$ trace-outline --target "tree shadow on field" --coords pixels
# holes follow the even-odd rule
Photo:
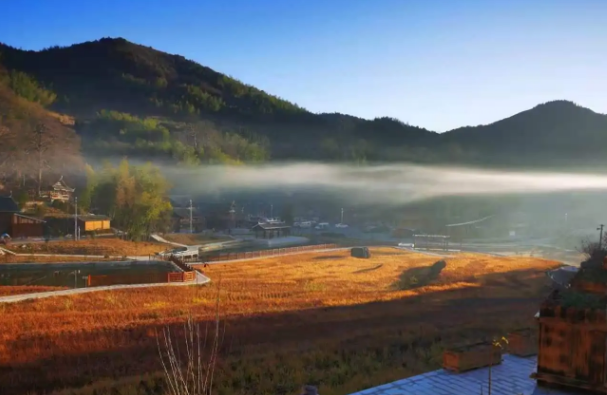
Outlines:
[[[415,267],[403,271],[399,277],[399,280],[393,284],[393,288],[399,290],[407,290],[422,287],[428,285],[438,278],[442,270],[446,267],[446,263],[444,260],[440,260],[429,266]]]
[[[441,344],[459,343],[463,340],[490,340],[494,333],[503,333],[511,327],[521,327],[520,323],[535,325],[533,316],[550,289],[550,280],[544,275],[544,269],[527,269],[477,275],[476,280],[483,287],[431,291],[423,294],[400,297],[396,299],[341,305],[305,308],[299,307],[284,311],[261,311],[254,313],[226,315],[222,320],[222,339],[218,352],[224,375],[216,378],[230,384],[230,393],[247,393],[238,376],[243,370],[256,372],[257,366],[269,367],[278,365],[275,353],[284,350],[312,353],[322,363],[345,350],[351,350],[353,354],[339,357],[337,366],[347,366],[351,373],[364,374],[358,365],[350,365],[349,355],[369,355],[371,363],[385,364],[385,347],[400,347],[396,356],[400,365],[404,354],[409,362],[419,360],[418,348],[426,353],[439,335]],[[141,320],[133,317],[123,325],[97,323],[78,329],[55,332],[25,330],[13,341],[2,340],[0,344],[6,358],[0,361],[0,394],[5,395],[19,395],[29,393],[47,393],[64,388],[80,388],[89,384],[97,386],[95,392],[61,392],[62,395],[82,394],[117,395],[159,395],[165,393],[155,379],[148,379],[146,375],[162,371],[157,340],[167,324],[171,327],[171,336],[179,343],[181,355],[186,355],[184,340],[186,311],[190,310],[200,321],[203,337],[208,323],[210,338],[213,333],[213,321],[204,307],[184,306],[178,315],[174,305],[162,309],[138,314],[159,312],[160,317]],[[406,270],[401,275],[401,281],[417,274],[419,283],[434,281],[445,267],[445,262],[439,261],[432,265]],[[289,373],[289,380],[317,377],[329,379],[333,377],[315,364],[314,359],[309,373]],[[242,360],[244,364],[233,371],[228,364]],[[133,386],[122,384],[121,379],[135,378]],[[32,308],[23,303],[22,309],[32,309],[38,301],[30,301]],[[281,386],[277,372],[272,385]],[[68,316],[75,317],[81,312],[74,310]],[[127,319],[129,311],[119,312]],[[520,280],[527,286],[521,289]],[[508,277],[517,278],[513,283]]]
[[[373,267],[362,269],[353,272],[354,274],[358,274],[372,271],[376,270],[384,266],[382,265],[384,264],[380,264]]]

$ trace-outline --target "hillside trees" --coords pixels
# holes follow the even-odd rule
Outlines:
[[[78,172],[82,163],[80,155],[80,142],[74,131],[62,123],[57,116],[44,109],[40,104],[19,96],[12,90],[8,74],[0,65],[0,176],[2,181],[19,185],[23,187],[30,181],[40,190],[44,174],[48,173],[61,174],[65,173]]]
[[[199,122],[195,119],[188,119],[188,122],[177,122],[148,117],[142,118],[131,114],[115,111],[101,110],[93,120],[78,125],[78,131],[87,142],[85,148],[88,153],[95,156],[120,155],[124,156],[169,159],[174,163],[191,166],[207,163],[237,163],[260,162],[269,159],[268,150],[261,140],[256,141],[245,137],[237,133],[222,131],[212,122]]]
[[[48,107],[56,100],[57,96],[55,93],[40,86],[36,79],[23,72],[12,70],[9,75],[9,81],[10,87],[18,96],[22,97],[31,102],[38,103],[44,107]]]
[[[158,168],[149,163],[141,166],[133,166],[125,159],[116,168],[107,162],[96,175],[90,168],[87,175],[87,186],[83,194],[90,194],[90,205],[95,207],[101,212],[109,215],[115,227],[124,231],[130,240],[139,240],[160,229],[166,228],[172,208],[167,196],[169,185]]]
[[[78,203],[80,208],[83,212],[87,212],[91,209],[93,200],[94,194],[97,189],[98,185],[98,179],[93,167],[86,163],[84,171],[86,179],[86,183],[80,194]]]
[[[302,160],[345,161],[364,164],[378,162],[451,163],[481,166],[520,168],[577,165],[603,163],[607,117],[565,101],[550,102],[490,124],[464,127],[439,134],[389,117],[379,117],[371,120],[338,113],[314,114],[292,103],[183,57],[163,52],[119,38],[104,38],[67,47],[54,47],[39,51],[25,51],[0,43],[1,60],[9,71],[0,72],[0,86],[3,82],[21,98],[41,107],[48,106],[76,117],[83,128],[83,142],[89,153],[104,156],[127,156],[190,165],[210,163],[244,163],[265,160]],[[195,145],[190,137],[181,136],[182,123],[190,124],[206,143]],[[114,110],[117,119],[97,119],[94,115],[104,109]],[[198,128],[202,123],[211,124],[211,128]],[[272,144],[260,142],[259,135]],[[100,129],[100,134],[88,133]]]

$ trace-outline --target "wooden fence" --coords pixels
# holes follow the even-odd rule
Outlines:
[[[322,244],[318,245],[312,245],[293,247],[246,252],[230,252],[204,256],[200,256],[199,260],[206,262],[223,261],[243,259],[267,257],[284,255],[293,253],[310,251],[327,249],[338,248],[337,244]]]
[[[189,264],[181,257],[177,257],[173,255],[168,255],[168,260],[174,263],[174,264],[185,272],[193,272],[194,268]],[[163,258],[167,259],[167,256]]]
[[[184,272],[152,273],[109,275],[89,275],[87,281],[87,286],[90,287],[117,285],[144,284],[164,283],[183,282],[191,282],[195,281],[196,277],[195,271]]]
[[[194,271],[190,272],[173,272],[168,274],[167,280],[169,283],[174,282],[185,282],[194,281],[196,277],[196,275]]]

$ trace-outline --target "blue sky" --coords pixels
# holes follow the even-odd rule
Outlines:
[[[181,55],[296,103],[314,112],[341,112],[363,117],[390,116],[433,130],[442,131],[465,125],[486,124],[550,100],[567,99],[602,113],[607,113],[607,1],[603,0],[499,0],[176,0],[106,0],[102,2],[65,0],[59,3],[41,0],[3,1],[0,41],[26,49],[39,49],[53,45],[66,45],[106,37],[119,37]]]

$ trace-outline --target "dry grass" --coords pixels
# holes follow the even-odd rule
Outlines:
[[[0,296],[8,296],[13,295],[34,293],[41,292],[45,292],[58,291],[68,289],[67,287],[43,286],[0,286]]]
[[[8,393],[53,389],[119,379],[126,386],[127,378],[160,371],[155,334],[166,324],[183,322],[190,312],[197,320],[212,320],[217,287],[221,288],[221,306],[227,325],[222,352],[224,359],[217,374],[218,395],[294,393],[302,383],[320,381],[322,395],[344,394],[435,368],[443,345],[458,341],[501,334],[511,328],[532,325],[535,312],[546,291],[545,269],[557,266],[555,262],[531,258],[497,258],[466,253],[446,260],[447,265],[431,284],[415,289],[402,290],[403,274],[438,261],[436,257],[384,248],[372,250],[372,259],[352,259],[346,252],[314,253],[227,264],[212,265],[203,270],[215,281],[208,287],[160,287],[92,293],[45,299],[0,306],[0,366],[10,366],[3,383]],[[96,394],[121,394],[121,388],[103,390],[95,386]],[[138,377],[134,382],[139,394],[146,394]]]
[[[167,234],[162,236],[165,240],[170,241],[176,243],[187,245],[195,245],[213,243],[224,241],[233,240],[228,237],[210,235],[198,234],[185,234],[177,233],[175,234]]]
[[[166,250],[168,247],[165,243],[147,242],[139,242],[127,241],[115,238],[98,238],[76,241],[57,241],[33,243],[23,243],[15,242],[8,247],[13,251],[20,253],[72,254],[89,255],[132,256],[143,256]]]
[[[248,261],[234,264],[211,265],[203,270],[213,279],[221,278],[223,283],[229,284],[227,299],[251,300],[250,308],[256,309],[255,298],[260,294],[284,295],[276,298],[281,303],[288,303],[290,308],[351,305],[377,301],[386,301],[424,294],[465,288],[480,293],[490,292],[492,297],[520,297],[538,290],[512,286],[531,279],[543,278],[545,269],[555,266],[554,262],[530,257],[500,258],[476,254],[459,254],[454,258],[447,259],[447,265],[436,281],[425,287],[407,290],[399,290],[400,276],[407,270],[432,264],[441,258],[416,253],[404,252],[389,248],[378,248],[373,250],[371,259],[350,258],[349,251],[344,251],[318,254],[314,253]]]

